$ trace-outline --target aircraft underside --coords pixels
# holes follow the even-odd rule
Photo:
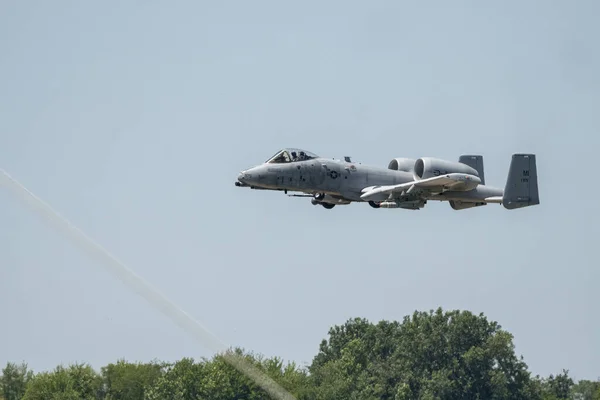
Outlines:
[[[316,205],[320,205],[327,209],[331,209],[335,207],[335,205],[347,205],[356,202],[367,202],[371,207],[376,209],[383,208],[400,208],[410,210],[418,210],[422,208],[427,204],[427,200],[416,196],[405,196],[402,198],[393,199],[384,201],[378,201],[370,200],[366,201],[362,200],[354,200],[346,198],[343,195],[336,194],[315,193],[317,194],[312,195],[311,204]],[[300,197],[304,197],[301,194]]]

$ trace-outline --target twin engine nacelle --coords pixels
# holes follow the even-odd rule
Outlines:
[[[450,161],[428,157],[423,157],[416,160],[407,158],[395,158],[389,162],[388,169],[407,172],[411,172],[415,180],[419,180],[452,173],[460,173],[479,177],[478,171],[471,167],[463,163]]]
[[[412,171],[414,179],[417,180],[425,179],[447,174],[456,173],[471,175],[478,177],[480,176],[477,170],[467,165],[460,162],[449,161],[445,160],[428,157],[424,157],[416,160]]]
[[[388,169],[407,172],[413,172],[413,169],[415,165],[416,160],[415,159],[403,158],[396,158],[392,160],[391,160],[388,166]]]

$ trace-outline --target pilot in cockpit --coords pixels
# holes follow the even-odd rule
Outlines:
[[[294,151],[292,151],[291,154],[292,161],[297,161],[297,153]]]
[[[306,159],[306,155],[304,151],[300,151],[298,159],[298,161],[301,161]]]

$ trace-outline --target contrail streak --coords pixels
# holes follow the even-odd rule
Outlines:
[[[230,351],[227,345],[181,309],[165,297],[142,278],[136,274],[93,240],[55,211],[46,203],[13,178],[4,170],[0,168],[0,186],[7,186],[20,200],[49,221],[55,227],[95,258],[112,273],[137,293],[143,297],[156,309],[171,319],[178,325],[197,339],[202,344],[208,347],[216,353],[221,353],[222,357],[239,371],[250,378],[274,398],[283,400],[294,399],[294,397],[264,373],[240,356]]]

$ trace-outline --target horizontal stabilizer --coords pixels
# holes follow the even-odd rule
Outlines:
[[[501,196],[492,196],[484,199],[485,202],[488,203],[496,203],[501,204],[503,201],[503,197]]]

